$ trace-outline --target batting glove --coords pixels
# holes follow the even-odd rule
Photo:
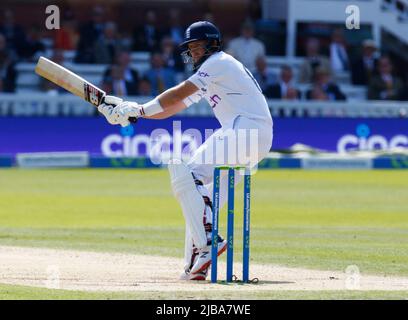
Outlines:
[[[113,96],[105,96],[104,103],[98,106],[98,111],[104,115],[107,120],[110,124],[115,125],[119,124],[123,127],[127,127],[130,123],[129,118],[137,118],[142,115],[143,109],[137,103],[133,102],[123,101],[123,99]]]
[[[143,107],[137,103],[128,101],[124,101],[119,104],[113,109],[113,113],[120,119],[120,123],[122,126],[126,126],[130,124],[129,119],[130,118],[139,118],[143,116],[144,114]]]
[[[118,105],[123,101],[122,99],[114,96],[109,96],[109,95],[104,98],[104,102],[98,106],[98,111],[103,114],[108,122],[109,123],[113,125],[119,124],[119,120],[120,120],[117,115],[113,112],[114,108]]]

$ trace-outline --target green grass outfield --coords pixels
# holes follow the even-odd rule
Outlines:
[[[408,276],[408,171],[338,171],[265,170],[257,172],[252,181],[251,236],[251,261],[289,266],[342,271],[349,265],[357,265],[363,273]],[[184,221],[178,204],[172,195],[167,171],[158,169],[146,170],[112,169],[42,170],[1,169],[0,174],[0,245],[28,246],[161,255],[182,257],[184,244]],[[10,292],[9,297],[27,296],[62,297],[66,293],[52,293],[48,290],[32,289],[21,287],[0,286],[0,298],[5,298],[4,291]],[[286,298],[292,296],[296,299],[302,297],[345,297],[348,293],[283,293],[275,292],[265,297]],[[236,191],[236,227],[241,229],[242,185]],[[240,230],[236,229],[236,260],[240,259]],[[137,294],[111,294],[112,298],[137,298]],[[91,298],[109,298],[110,294],[89,294]],[[380,293],[376,296],[393,296],[397,293]],[[221,229],[225,230],[225,213],[221,221]],[[77,298],[86,298],[88,294],[78,292]],[[74,298],[74,293],[67,293],[67,298]]]
[[[25,286],[18,286],[4,285],[0,284],[0,300],[75,300],[79,299],[94,300],[128,300],[132,299],[143,300],[154,300],[159,299],[168,300],[181,299],[185,300],[200,299],[206,299],[213,300],[226,299],[238,300],[242,299],[253,300],[277,299],[288,300],[308,299],[318,300],[335,299],[360,300],[364,299],[387,300],[399,300],[408,299],[408,291],[307,291],[267,291],[246,293],[243,297],[243,293],[236,293],[229,291],[219,291],[203,292],[198,297],[197,293],[179,291],[173,292],[109,292],[87,292],[64,290],[54,290],[42,288],[36,288]]]

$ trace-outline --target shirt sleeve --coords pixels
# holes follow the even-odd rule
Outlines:
[[[187,79],[194,84],[201,91],[205,93],[210,83],[219,81],[225,76],[225,72],[223,72],[224,67],[223,67],[218,60],[212,60],[204,62],[204,63],[194,75]]]

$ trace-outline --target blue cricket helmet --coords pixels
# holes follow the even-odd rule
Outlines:
[[[217,52],[221,50],[221,33],[215,25],[210,22],[206,21],[199,21],[192,24],[187,28],[185,32],[184,41],[179,45],[184,51],[181,53],[184,63],[193,63],[193,71],[197,70],[201,65],[212,53]],[[206,40],[207,42],[205,46],[206,52],[202,58],[198,61],[194,63],[192,59],[191,55],[188,49],[188,43],[200,40]]]
[[[216,41],[218,46],[222,45],[221,44],[221,33],[215,25],[210,22],[206,21],[199,21],[192,24],[187,28],[185,32],[184,41],[180,45],[181,47],[186,48],[187,44],[194,41],[201,40],[205,40],[209,41],[214,40]]]

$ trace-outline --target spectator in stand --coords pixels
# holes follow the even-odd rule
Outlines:
[[[157,23],[156,13],[151,10],[146,13],[146,21],[142,24],[137,26],[133,34],[133,49],[136,51],[147,51],[152,52],[159,49],[160,43],[163,33],[158,26]]]
[[[151,84],[147,78],[142,78],[139,83],[138,89],[139,91],[139,95],[142,96],[152,96],[152,88]]]
[[[377,71],[377,66],[378,62],[379,54],[377,50],[377,47],[374,41],[370,39],[363,40],[362,50],[362,54],[352,65],[351,73],[352,81],[353,85],[368,85],[368,84]]]
[[[6,43],[6,39],[4,35],[0,34],[0,92],[15,92],[16,86],[17,73],[15,67],[15,62],[7,47]]]
[[[9,49],[8,55],[15,56],[15,55],[20,56],[25,46],[26,40],[26,35],[23,29],[19,26],[15,24],[13,11],[6,9],[3,14],[3,19],[0,19],[0,34],[4,35]]]
[[[95,42],[94,51],[94,62],[98,64],[109,64],[113,63],[114,58],[121,49],[120,41],[118,38],[116,24],[113,22],[107,22],[104,26],[103,35]]]
[[[75,58],[75,62],[80,63],[95,63],[95,44],[98,40],[103,34],[105,27],[104,16],[104,12],[101,6],[95,6],[92,11],[91,16],[91,20],[80,27],[80,37],[78,43],[77,49],[77,53]]]
[[[35,26],[32,26],[32,27],[28,29],[26,40],[24,46],[21,50],[20,54],[20,58],[30,62],[36,62],[40,56],[45,54],[46,48],[44,44],[41,40],[41,34],[39,28]]]
[[[184,36],[184,32],[185,28],[181,25],[180,18],[180,11],[177,9],[171,9],[169,15],[170,26],[169,27],[167,32],[166,32],[169,37],[170,35],[170,37],[174,43],[176,45],[180,44],[183,40]]]
[[[343,101],[346,100],[346,96],[341,91],[339,87],[335,83],[331,81],[330,76],[330,72],[322,66],[316,67],[314,81],[311,89],[307,91],[306,95],[306,99],[310,100]]]
[[[271,86],[277,82],[277,77],[275,73],[271,70],[270,69],[267,64],[266,57],[264,56],[259,56],[256,60],[256,69],[254,73],[253,74],[254,78],[256,79],[262,90],[263,91],[265,91],[267,87]]]
[[[241,36],[237,38],[232,39],[229,43],[228,49],[226,51],[236,58],[238,60],[244,64],[251,72],[255,71],[256,65],[256,60],[258,56],[265,56],[265,47],[263,43],[254,37],[255,29],[253,23],[248,20],[243,24],[241,31]]]
[[[167,36],[166,36],[162,39],[161,44],[162,55],[166,67],[174,70],[178,73],[180,73],[184,71],[184,64],[182,60],[180,50],[176,46],[174,42],[171,37]]]
[[[164,60],[160,52],[154,52],[151,57],[151,69],[147,71],[145,77],[148,79],[152,86],[152,95],[155,96],[174,86],[176,84],[175,77],[175,73],[172,69],[166,68],[164,64]]]
[[[349,59],[346,48],[344,35],[342,29],[334,29],[332,36],[332,40],[330,44],[330,60],[332,69],[335,73],[340,72],[346,71],[350,69],[349,63]]]
[[[77,31],[77,26],[74,14],[71,9],[66,9],[68,10],[64,10],[63,16],[61,23],[61,28],[53,31],[54,36],[55,34],[54,43],[54,49],[71,50],[75,50],[79,39],[79,35]]]
[[[281,68],[280,77],[279,83],[274,84],[270,86],[266,89],[264,94],[268,98],[276,99],[291,100],[297,100],[301,98],[301,94],[300,90],[296,89],[293,83],[293,72],[291,67],[287,65],[283,65]]]
[[[299,75],[299,83],[310,83],[313,81],[316,68],[321,66],[331,74],[330,62],[328,58],[320,54],[320,41],[316,38],[311,38],[307,40],[306,47],[306,57],[303,63],[300,68]]]
[[[390,58],[386,56],[382,56],[378,62],[378,73],[380,74],[374,76],[369,83],[368,88],[368,100],[398,100],[401,91],[403,87],[403,83],[401,79],[397,77],[393,74],[393,66]]]
[[[102,87],[110,94],[120,93],[124,96],[131,95],[137,95],[139,94],[138,90],[139,76],[138,72],[130,66],[131,59],[130,52],[126,51],[121,51],[117,53],[115,59],[115,63],[106,70],[104,74]]]
[[[138,90],[137,83],[130,83],[126,81],[124,68],[118,65],[112,65],[110,72],[110,77],[104,82],[103,87],[109,94],[120,97],[123,97],[131,95],[138,95]]]

